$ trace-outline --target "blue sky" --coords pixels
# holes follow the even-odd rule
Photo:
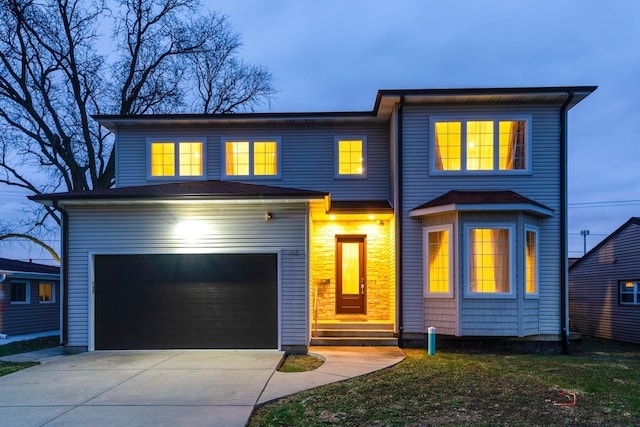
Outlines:
[[[595,85],[599,89],[569,112],[569,256],[581,256],[583,244],[580,230],[588,229],[587,248],[592,247],[632,216],[640,216],[640,193],[638,189],[640,145],[636,140],[636,124],[640,123],[640,24],[640,1],[546,0],[511,1],[503,0],[464,1],[398,0],[394,2],[372,0],[203,0],[208,7],[227,15],[234,30],[242,35],[242,55],[249,63],[260,63],[272,71],[279,94],[272,104],[259,110],[278,112],[372,110],[377,89]],[[0,187],[0,197],[13,205],[3,209],[16,208],[23,198],[9,195],[13,191]],[[18,250],[2,247],[0,256],[7,257]],[[31,250],[25,257],[42,258],[38,250]],[[632,202],[605,204],[600,202]]]

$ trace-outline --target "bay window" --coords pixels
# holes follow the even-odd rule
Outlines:
[[[536,295],[538,291],[538,235],[537,230],[526,226],[525,231],[525,294],[529,296]]]
[[[432,227],[425,228],[424,233],[425,261],[424,265],[425,269],[424,274],[425,278],[424,293],[426,297],[440,296],[453,297],[453,269],[452,265],[453,257],[453,228],[451,224],[446,226]]]
[[[511,295],[513,288],[512,284],[513,278],[512,252],[514,245],[512,241],[513,235],[513,226],[489,227],[470,226],[466,227],[467,257],[467,291],[469,296],[476,296],[489,294],[494,295]]]

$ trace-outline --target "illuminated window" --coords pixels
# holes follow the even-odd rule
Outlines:
[[[536,230],[527,229],[525,231],[525,248],[526,252],[525,257],[525,264],[526,268],[525,275],[525,292],[530,295],[538,293],[538,279],[537,275],[538,265],[538,239]]]
[[[335,139],[336,153],[336,177],[351,177],[362,178],[366,177],[366,139],[363,137],[338,137]]]
[[[640,281],[625,281],[620,283],[620,304],[627,305],[640,305]]]
[[[259,178],[279,178],[279,151],[280,139],[247,139],[245,140],[224,140],[223,145],[223,160],[224,170],[223,177],[228,179],[234,177]]]
[[[467,227],[468,259],[468,289],[471,294],[511,294],[511,282],[512,278],[511,263],[511,228],[483,228]]]
[[[488,171],[526,171],[528,167],[527,119],[511,120],[442,120],[434,119],[432,123],[433,133],[433,156],[432,166],[434,171]]]
[[[51,303],[55,302],[54,289],[54,285],[50,283],[39,283],[39,303]]]
[[[29,282],[21,282],[11,281],[11,304],[30,304],[30,286]]]
[[[203,151],[204,143],[201,141],[150,141],[150,177],[200,177],[204,176],[204,168]]]
[[[443,227],[431,227],[425,229],[425,245],[426,251],[425,274],[425,296],[453,296],[452,273],[452,225]]]

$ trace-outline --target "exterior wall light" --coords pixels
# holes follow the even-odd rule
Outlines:
[[[266,212],[265,215],[265,221],[269,221],[273,219],[273,214],[270,212]]]

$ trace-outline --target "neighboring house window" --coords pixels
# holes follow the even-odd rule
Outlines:
[[[525,293],[530,296],[538,294],[538,234],[536,230],[528,228],[525,228],[525,275]]]
[[[623,282],[620,282],[620,304],[627,305],[640,305],[640,281],[627,281]]]
[[[150,141],[150,175],[152,178],[167,177],[200,177],[204,176],[204,160],[203,156],[204,148],[204,143],[201,141]]]
[[[54,303],[55,301],[54,285],[51,283],[39,283],[39,303]]]
[[[425,296],[445,296],[449,297],[453,296],[452,273],[453,250],[452,225],[441,227],[430,227],[425,229],[424,233],[425,237],[424,247],[426,248],[425,261]]]
[[[353,177],[358,178],[362,178],[366,177],[366,138],[362,137],[335,137],[336,164],[336,177],[345,178]]]
[[[467,226],[467,260],[468,270],[467,274],[468,284],[467,290],[471,296],[498,295],[512,295],[512,249],[514,245],[511,240],[513,234],[512,227],[483,227]]]
[[[457,171],[461,172],[528,171],[528,153],[530,149],[528,140],[527,119],[492,120],[448,120],[432,119],[432,134],[433,170],[437,172]]]
[[[30,304],[30,294],[29,290],[30,286],[29,282],[17,282],[13,281],[11,284],[11,304]]]
[[[227,179],[237,177],[252,178],[278,178],[280,175],[280,139],[248,139],[246,140],[224,140],[222,157],[223,161],[223,177]]]

